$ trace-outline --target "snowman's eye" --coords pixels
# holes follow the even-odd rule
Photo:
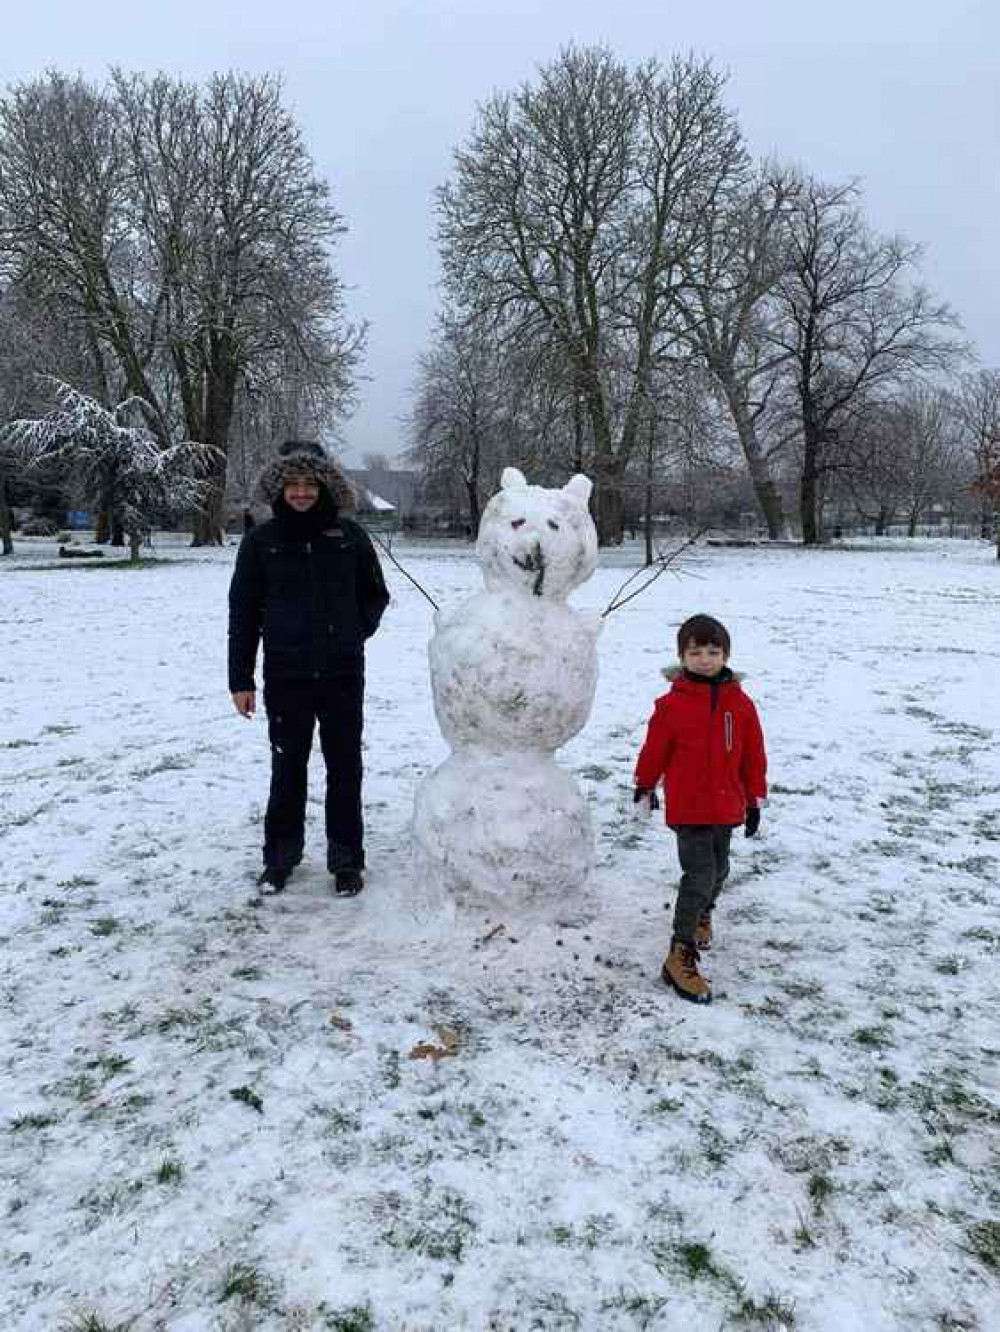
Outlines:
[[[555,521],[549,518],[548,523],[549,528],[555,531],[559,531],[559,524]]]
[[[512,520],[511,522],[511,526],[513,529],[517,529],[523,526],[525,522],[525,519],[521,518],[520,519]]]

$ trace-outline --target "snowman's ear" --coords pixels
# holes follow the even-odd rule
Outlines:
[[[512,467],[508,467],[503,470],[501,478],[501,488],[506,490],[509,489],[523,489],[527,487],[526,479],[521,471]]]
[[[591,480],[583,474],[575,474],[563,488],[564,492],[568,494],[578,502],[583,508],[587,506],[593,487]]]

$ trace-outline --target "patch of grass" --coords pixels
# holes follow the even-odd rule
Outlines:
[[[475,1219],[467,1200],[455,1190],[446,1188],[426,1199],[419,1219],[393,1223],[383,1237],[386,1243],[397,1249],[404,1249],[436,1261],[444,1261],[456,1264],[462,1261],[467,1243],[475,1231]]]
[[[155,1022],[155,1030],[160,1034],[167,1034],[178,1028],[193,1027],[203,1024],[210,1013],[207,1005],[205,1011],[193,1008],[174,1008],[166,1010]]]
[[[260,1096],[248,1086],[244,1085],[230,1089],[229,1094],[232,1099],[248,1106],[263,1115],[264,1111],[264,1103]]]
[[[195,766],[194,759],[187,755],[175,754],[166,756],[145,767],[136,769],[130,775],[137,780],[144,780],[152,776],[165,772],[189,769]]]
[[[996,945],[1000,944],[1000,935],[987,927],[983,926],[977,926],[965,931],[961,937],[965,939],[969,939],[984,942],[991,945]]]
[[[338,1310],[324,1311],[322,1327],[328,1332],[375,1332],[375,1320],[369,1303],[363,1306],[350,1306]]]
[[[720,1274],[708,1245],[699,1242],[677,1244],[674,1251],[682,1269],[689,1279],[694,1280],[705,1278],[718,1278]]]
[[[601,782],[608,780],[613,774],[611,770],[600,765],[591,764],[584,767],[578,770],[578,775],[587,780]]]
[[[255,965],[247,965],[233,970],[232,977],[239,980],[256,981],[261,979],[263,975],[261,968]]]
[[[794,1302],[783,1298],[770,1291],[760,1303],[749,1295],[743,1295],[739,1300],[735,1314],[736,1321],[748,1324],[762,1324],[773,1331],[776,1328],[795,1328],[796,1319]]]
[[[615,1296],[603,1299],[600,1308],[601,1312],[619,1311],[629,1317],[629,1325],[639,1329],[645,1329],[654,1325],[662,1313],[668,1302],[664,1297],[647,1296],[635,1290],[629,1291],[622,1287]]]
[[[156,1182],[161,1185],[176,1184],[182,1180],[184,1172],[182,1164],[178,1161],[167,1158],[160,1163],[155,1175]]]
[[[235,1262],[226,1269],[218,1299],[219,1304],[235,1299],[244,1305],[255,1305],[265,1309],[273,1306],[275,1293],[273,1284],[256,1266],[243,1262]]]
[[[27,1130],[39,1131],[53,1125],[58,1121],[54,1115],[45,1113],[27,1113],[14,1117],[9,1123],[9,1127],[12,1132],[19,1132]]]
[[[972,1254],[994,1272],[1000,1273],[1000,1221],[990,1220],[969,1227],[968,1236]]]
[[[385,1086],[391,1090],[397,1088],[400,1084],[401,1079],[399,1051],[394,1049],[381,1049],[380,1054],[380,1069]]]
[[[105,937],[109,936],[117,931],[120,923],[116,917],[112,916],[105,916],[97,919],[91,923],[90,928],[91,934],[97,937]]]
[[[807,1184],[807,1192],[812,1204],[815,1215],[819,1216],[823,1214],[827,1200],[832,1196],[835,1187],[829,1177],[825,1173],[817,1172],[811,1175]]]
[[[854,1043],[864,1048],[879,1050],[891,1047],[893,1043],[890,1033],[883,1027],[860,1027],[853,1032],[851,1038]]]
[[[781,989],[791,998],[803,999],[819,997],[823,992],[823,984],[817,981],[790,979],[779,982]]]
[[[930,1165],[938,1166],[955,1163],[955,1159],[951,1141],[948,1137],[940,1140],[922,1154]]]
[[[79,1197],[76,1205],[88,1214],[88,1229],[92,1229],[110,1216],[124,1213],[143,1190],[143,1180],[120,1181],[104,1189],[94,1188]]]
[[[944,862],[942,867],[956,870],[978,878],[994,879],[996,875],[997,863],[995,857],[984,855],[971,855],[958,860]],[[965,937],[976,937],[973,932],[966,932]]]
[[[800,1251],[816,1248],[817,1243],[802,1212],[797,1209],[798,1221],[793,1234],[796,1248]]]
[[[361,1120],[356,1116],[343,1111],[336,1107],[324,1107],[316,1106],[316,1113],[322,1117],[329,1134],[336,1135],[359,1132],[361,1128]]]
[[[85,1064],[88,1070],[100,1070],[106,1079],[110,1079],[126,1071],[131,1067],[132,1058],[115,1053],[101,1055]]]
[[[128,1332],[131,1322],[125,1322],[113,1324],[106,1321],[94,1310],[90,1310],[73,1315],[69,1320],[59,1324],[59,1332]]]

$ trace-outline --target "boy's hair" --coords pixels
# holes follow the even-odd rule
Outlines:
[[[725,655],[729,656],[731,649],[730,635],[724,625],[713,617],[703,614],[696,614],[683,622],[677,633],[677,643],[678,657],[681,657],[688,647],[709,645],[721,648]]]

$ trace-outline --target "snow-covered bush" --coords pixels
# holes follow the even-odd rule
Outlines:
[[[132,561],[138,560],[142,541],[155,523],[196,508],[204,497],[207,475],[216,449],[190,441],[164,447],[144,426],[127,424],[128,415],[141,411],[142,400],[133,396],[111,409],[62,381],[54,379],[56,405],[41,418],[14,420],[0,434],[0,447],[29,469],[53,459],[67,466],[80,493],[96,508],[111,505],[128,538]]]

